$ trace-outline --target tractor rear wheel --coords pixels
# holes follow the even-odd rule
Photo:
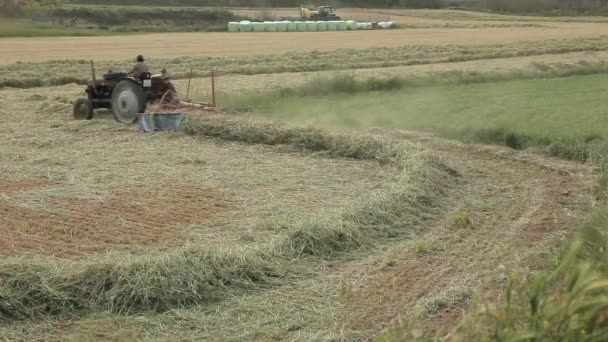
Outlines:
[[[93,109],[93,103],[88,99],[82,98],[77,100],[74,104],[73,109],[73,115],[74,119],[81,120],[83,119],[90,120],[92,119],[94,114]]]
[[[115,120],[122,123],[128,124],[136,121],[139,113],[144,113],[146,106],[146,98],[142,87],[136,83],[131,81],[123,80],[117,84],[112,93],[112,109]]]

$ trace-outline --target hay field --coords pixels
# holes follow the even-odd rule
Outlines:
[[[183,56],[247,56],[294,51],[329,51],[339,49],[379,48],[424,45],[441,46],[457,44],[470,45],[490,44],[499,42],[504,44],[522,41],[540,42],[552,39],[594,38],[608,34],[608,23],[583,23],[554,22],[537,27],[443,28],[429,28],[356,32],[266,33],[160,33],[131,36],[109,37],[59,37],[37,38],[0,38],[0,63],[37,62],[54,59],[117,60],[129,59],[138,54],[144,54],[151,57],[160,56],[167,58]]]
[[[392,171],[369,162],[352,162],[285,153],[270,148],[215,145],[212,141],[203,142],[183,136],[159,135],[148,136],[137,134],[134,127],[116,127],[111,116],[102,114],[97,120],[88,122],[73,121],[70,116],[70,102],[81,95],[81,87],[25,91],[3,91],[0,97],[3,144],[1,170],[4,176],[0,186],[3,217],[0,227],[1,255],[17,255],[26,254],[61,257],[75,257],[112,250],[144,251],[147,246],[173,247],[191,243],[214,246],[218,241],[233,246],[286,233],[281,227],[284,221],[303,219],[329,205],[337,208],[364,193],[380,187],[386,179],[390,179]],[[231,158],[224,158],[224,154],[231,150]]]
[[[549,40],[541,42],[525,42],[502,44],[429,46],[423,45],[376,49],[345,49],[329,51],[313,51],[305,53],[294,52],[248,56],[202,57],[183,56],[175,58],[150,57],[148,63],[154,72],[166,67],[173,79],[189,78],[191,69],[193,78],[209,76],[211,68],[217,68],[219,76],[232,74],[251,75],[338,70],[354,70],[419,65],[440,65],[452,62],[478,61],[503,59],[498,65],[507,65],[511,62],[506,58],[518,58],[524,56],[537,56],[536,62],[542,64],[544,56],[551,61],[558,59],[560,54],[566,54],[560,59],[571,66],[572,61],[567,58],[568,53],[583,52],[591,55],[595,52],[608,51],[608,38],[601,38],[562,40]],[[49,85],[62,85],[72,83],[86,84],[90,76],[90,61],[83,59],[75,60],[54,60],[37,63],[19,63],[0,65],[0,87],[12,87],[25,88]],[[108,70],[127,70],[132,67],[132,61],[128,60],[118,61],[98,61],[95,65],[99,73]],[[580,63],[599,64],[596,59],[581,55]]]
[[[464,316],[480,307],[501,306],[509,278],[527,279],[544,270],[551,270],[563,249],[593,208],[604,208],[601,185],[607,182],[595,161],[606,156],[602,85],[607,76],[563,77],[607,72],[608,41],[602,36],[607,27],[602,18],[563,18],[553,20],[451,11],[366,11],[351,9],[353,15],[391,15],[432,27],[379,32],[346,32],[288,35],[166,34],[131,37],[0,39],[1,80],[24,88],[0,87],[0,314],[0,337],[9,340],[79,341],[256,340],[326,340],[367,341],[394,331],[405,331],[422,338],[451,334]],[[220,104],[240,105],[252,95],[255,113],[222,115],[192,113],[180,133],[140,134],[134,125],[116,124],[108,111],[99,111],[93,121],[74,121],[70,114],[72,102],[83,95],[83,86],[68,83],[82,81],[88,71],[87,57],[100,60],[100,68],[130,65],[127,59],[138,53],[154,56],[153,61],[176,71],[179,93],[186,91],[185,73],[193,62],[202,70],[218,62],[231,73],[218,78]],[[306,96],[288,95],[333,74],[336,69],[362,83],[373,77],[380,86],[397,75],[411,81],[406,87],[363,91],[327,87],[327,93]],[[445,126],[489,136],[467,143],[445,138]],[[528,137],[545,132],[547,140],[574,130],[580,140],[548,140],[552,148],[539,147]],[[193,79],[191,96],[208,100],[208,78]],[[492,336],[491,320],[473,340]],[[509,147],[470,143],[476,141],[510,145],[520,140],[528,144]],[[133,44],[134,38],[143,39],[142,48]],[[513,27],[487,27],[505,22]],[[39,80],[53,78],[55,87]],[[467,28],[436,26],[450,24]]]
[[[79,87],[65,86],[24,90],[0,89],[2,132],[2,213],[10,219],[0,226],[3,245],[1,300],[13,309],[0,311],[0,334],[8,339],[82,340],[165,339],[206,340],[221,336],[223,340],[324,339],[368,340],[405,319],[430,329],[445,330],[456,324],[472,298],[484,286],[499,285],[509,272],[525,274],[541,266],[548,247],[558,245],[591,206],[596,179],[594,168],[532,152],[518,152],[499,147],[469,146],[423,134],[388,131],[339,131],[328,134],[316,129],[290,128],[240,117],[191,117],[187,134],[139,134],[134,127],[117,125],[102,111],[94,121],[72,121],[69,116],[69,98],[78,96]]]

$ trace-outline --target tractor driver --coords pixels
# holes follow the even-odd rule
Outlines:
[[[140,78],[142,74],[146,73],[150,73],[149,68],[145,62],[144,58],[142,55],[138,55],[136,59],[136,63],[133,68],[128,74],[132,75],[135,78]]]

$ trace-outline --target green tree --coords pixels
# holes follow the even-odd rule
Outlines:
[[[26,10],[35,7],[40,4],[35,0],[0,0],[0,15],[11,16],[19,15],[24,14]]]

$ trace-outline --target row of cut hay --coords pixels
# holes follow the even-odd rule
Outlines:
[[[199,117],[188,119],[185,124],[188,133],[256,144],[286,144],[301,149],[323,153],[329,156],[365,159],[394,164],[399,171],[393,183],[356,201],[350,207],[332,212],[304,222],[296,222],[290,227],[291,233],[287,238],[275,241],[255,249],[204,251],[194,245],[171,252],[128,258],[114,255],[74,262],[33,260],[28,258],[8,259],[0,263],[0,323],[23,319],[41,319],[51,317],[75,317],[85,314],[105,311],[126,314],[151,311],[162,312],[171,309],[203,304],[223,298],[228,291],[243,291],[285,283],[288,274],[287,261],[309,255],[329,258],[337,254],[371,246],[385,238],[405,235],[411,232],[412,226],[436,205],[442,190],[449,181],[449,170],[437,159],[416,145],[366,136],[341,135],[310,128],[292,128],[274,124],[249,121]]]
[[[21,319],[39,319],[47,317],[71,317],[98,311],[125,313],[152,311],[161,312],[169,309],[207,303],[219,299],[226,289],[249,289],[271,284],[284,275],[279,259],[262,251],[250,252],[233,250],[209,252],[192,247],[180,251],[130,259],[117,256],[109,256],[100,261],[71,262],[63,261],[48,262],[40,260],[16,259],[0,263],[0,322],[8,322]]]
[[[249,120],[231,119],[216,117],[197,117],[191,118],[184,122],[183,129],[187,134],[200,135],[218,138],[223,140],[244,142],[250,144],[281,145],[289,145],[297,148],[314,152],[322,152],[334,157],[339,157],[369,160],[377,160],[384,163],[390,161],[398,162],[400,158],[406,159],[409,154],[420,150],[420,148],[412,144],[398,143],[390,140],[367,136],[361,136],[333,134],[321,129],[306,127],[293,127],[267,122]]]
[[[371,244],[383,238],[411,233],[411,228],[437,203],[452,171],[442,163],[438,158],[416,145],[408,142],[391,140],[379,137],[343,134],[335,134],[319,129],[287,126],[240,119],[234,120],[210,117],[198,117],[188,119],[183,127],[187,133],[253,144],[288,145],[304,150],[326,153],[330,156],[370,160],[375,160],[381,163],[389,163],[397,167],[399,171],[393,182],[383,189],[363,197],[336,215],[329,215],[324,219],[297,223],[286,243],[288,254],[298,256],[304,254],[325,257],[330,257],[341,252]]]

